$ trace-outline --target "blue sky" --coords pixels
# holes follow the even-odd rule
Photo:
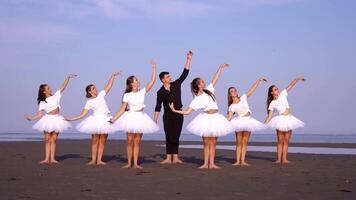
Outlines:
[[[356,134],[355,112],[356,82],[354,76],[356,69],[356,61],[354,55],[356,51],[356,2],[351,0],[230,0],[215,1],[163,0],[88,0],[64,1],[46,0],[6,0],[0,2],[0,67],[2,91],[0,120],[1,120],[0,132],[34,132],[31,128],[32,123],[26,122],[23,118],[24,113],[33,113],[37,110],[36,97],[39,84],[48,83],[54,88],[58,88],[66,74],[75,73],[80,76],[71,83],[62,98],[62,115],[74,115],[79,113],[85,104],[84,89],[87,84],[93,83],[102,88],[113,71],[123,70],[123,77],[118,78],[112,91],[106,98],[112,113],[118,109],[125,84],[126,77],[132,74],[137,75],[144,84],[149,80],[151,68],[148,63],[151,58],[157,59],[158,71],[164,70],[169,71],[175,78],[179,75],[183,67],[186,51],[190,49],[194,51],[191,73],[183,86],[183,103],[187,106],[192,98],[189,88],[189,82],[195,77],[199,76],[209,81],[220,63],[227,62],[232,66],[225,70],[217,85],[217,94],[219,106],[222,113],[226,111],[226,91],[229,86],[236,86],[241,93],[247,90],[258,77],[265,76],[269,78],[269,84],[262,84],[250,99],[250,104],[254,117],[262,121],[265,116],[265,100],[268,86],[275,83],[281,88],[285,87],[295,76],[304,75],[308,81],[297,85],[289,97],[294,115],[306,122],[307,126],[297,132],[306,133]],[[147,113],[152,115],[155,101],[155,91],[161,86],[158,80],[146,99]],[[187,123],[193,116],[185,118]]]

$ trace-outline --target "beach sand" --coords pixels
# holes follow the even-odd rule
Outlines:
[[[120,169],[126,162],[125,141],[108,140],[104,160],[108,162],[108,166],[86,166],[90,156],[90,140],[59,140],[57,147],[57,157],[61,164],[39,165],[38,161],[43,160],[43,142],[0,142],[0,157],[1,161],[0,174],[0,196],[1,200],[24,199],[48,200],[53,199],[102,199],[106,200],[119,199],[242,199],[356,199],[356,156],[342,155],[290,154],[289,157],[293,164],[287,165],[277,165],[272,163],[275,158],[275,153],[248,152],[248,162],[253,165],[249,167],[235,167],[231,165],[235,160],[235,151],[217,150],[217,164],[223,168],[219,170],[201,170],[196,168],[202,163],[203,153],[201,149],[181,149],[180,153],[186,164],[176,165],[164,165],[158,164],[164,156],[165,148],[160,146],[165,143],[161,141],[143,141],[140,161],[144,170]],[[292,146],[327,147],[342,147],[355,148],[356,144],[292,144]],[[253,143],[253,145],[275,145],[272,143]],[[202,144],[199,142],[182,142],[182,144]],[[219,144],[234,144],[225,142]]]

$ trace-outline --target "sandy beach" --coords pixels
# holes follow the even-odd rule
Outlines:
[[[162,141],[143,141],[140,161],[144,170],[120,169],[126,163],[125,145],[124,141],[109,140],[106,148],[104,160],[108,162],[107,166],[86,166],[90,156],[90,140],[59,140],[57,148],[57,157],[61,164],[55,165],[39,165],[38,163],[43,157],[43,142],[0,142],[0,157],[1,161],[0,180],[0,191],[1,199],[7,200],[18,199],[106,199],[245,199],[356,199],[356,156],[344,155],[290,154],[291,165],[276,165],[272,163],[275,157],[275,153],[253,152],[248,152],[248,162],[253,165],[249,167],[235,167],[230,164],[234,162],[234,151],[224,150],[217,150],[217,164],[223,168],[219,170],[200,170],[196,168],[202,163],[202,149],[181,149],[181,155],[186,164],[176,165],[163,165],[159,164],[163,157],[165,150]],[[292,144],[291,146],[326,147],[336,147],[355,148],[356,144]],[[268,145],[272,147],[273,143],[251,143],[251,145]],[[182,144],[202,144],[198,142],[182,142]],[[220,143],[221,144],[234,144],[228,142]]]

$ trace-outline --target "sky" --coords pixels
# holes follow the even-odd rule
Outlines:
[[[297,76],[305,75],[307,82],[298,84],[288,95],[293,114],[305,122],[307,126],[295,132],[310,134],[356,134],[355,106],[356,90],[356,61],[355,57],[356,47],[356,2],[351,0],[171,0],[4,0],[0,2],[0,81],[2,92],[0,100],[0,132],[16,132],[33,133],[31,126],[35,123],[25,121],[23,115],[27,113],[34,114],[37,110],[36,99],[39,85],[46,82],[56,91],[68,73],[75,73],[79,76],[70,83],[62,98],[62,115],[72,116],[80,113],[86,101],[84,87],[91,82],[99,88],[103,88],[112,72],[121,70],[124,74],[116,80],[113,88],[106,98],[111,111],[115,113],[120,106],[126,79],[129,75],[136,75],[144,86],[149,81],[151,72],[150,59],[156,59],[158,71],[169,71],[175,79],[179,76],[183,68],[186,52],[191,49],[194,53],[190,73],[182,88],[184,107],[193,99],[188,85],[193,78],[201,77],[209,83],[219,64],[226,62],[232,66],[224,70],[216,86],[216,95],[221,113],[226,114],[227,90],[228,86],[236,86],[241,96],[261,76],[268,77],[269,83],[263,83],[249,99],[250,106],[255,118],[263,121],[266,116],[265,103],[268,85],[275,84],[282,89]],[[146,97],[146,112],[152,116],[155,104],[156,92],[162,84],[158,79],[152,90]],[[197,113],[185,118],[185,126]],[[162,130],[162,119],[159,124]]]

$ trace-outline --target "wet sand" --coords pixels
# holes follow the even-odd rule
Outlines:
[[[57,165],[39,165],[38,161],[43,160],[43,142],[0,142],[0,157],[1,161],[0,174],[0,195],[2,200],[23,199],[49,200],[55,199],[152,199],[270,199],[356,199],[356,156],[344,155],[290,154],[289,158],[294,163],[289,165],[277,165],[272,163],[275,158],[275,153],[253,152],[248,152],[248,162],[253,165],[249,167],[235,167],[231,165],[235,160],[235,152],[227,150],[217,150],[217,163],[223,169],[215,170],[201,170],[196,168],[203,163],[203,153],[201,149],[181,149],[180,153],[186,164],[176,165],[162,165],[158,163],[164,158],[165,147],[159,147],[165,142],[159,141],[143,141],[140,161],[144,170],[120,169],[126,162],[125,141],[108,141],[104,159],[109,163],[105,166],[86,166],[90,158],[90,140],[59,140],[57,148],[57,159],[62,162]],[[333,147],[356,148],[356,144],[292,144],[292,146],[319,147]],[[251,143],[251,145],[270,146],[274,143]],[[182,142],[182,144],[202,144],[199,142]],[[222,142],[221,144],[234,144],[227,142]]]

